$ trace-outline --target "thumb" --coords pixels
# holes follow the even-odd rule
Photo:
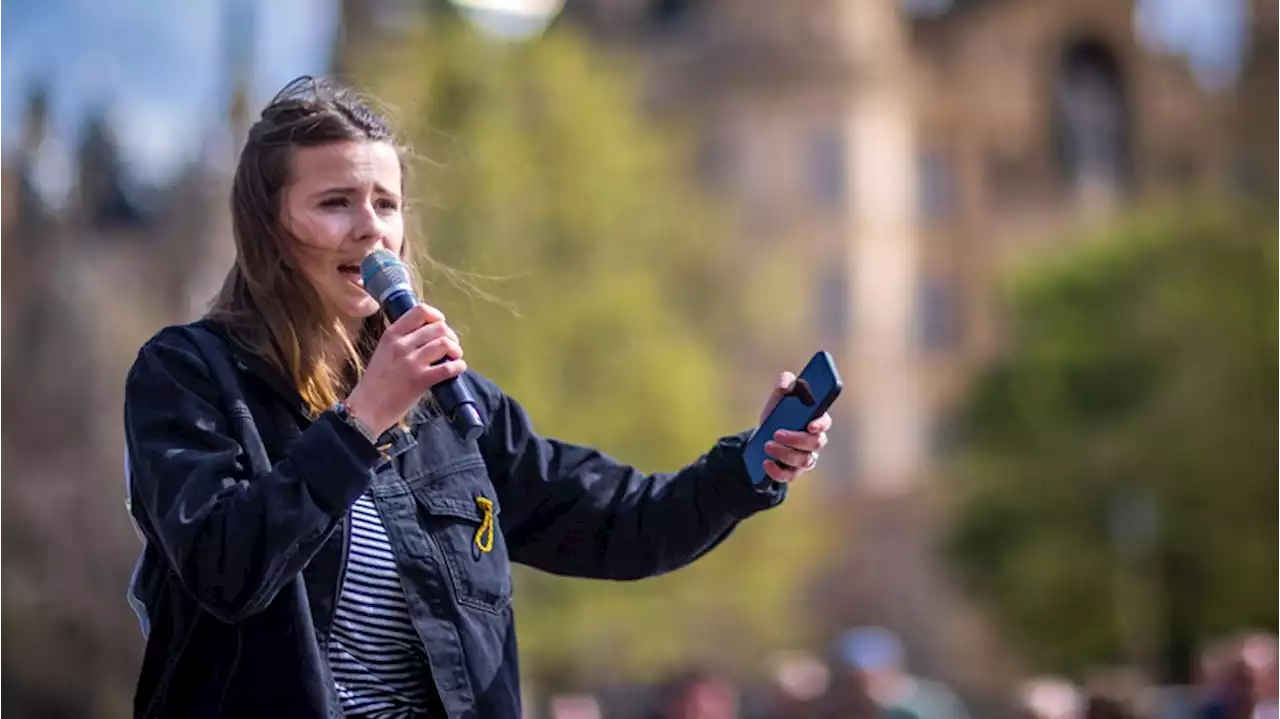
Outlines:
[[[796,375],[788,371],[783,371],[779,376],[776,383],[774,394],[779,397],[785,396],[790,391],[796,380]]]
[[[768,399],[760,415],[760,422],[762,423],[775,406],[791,391],[796,379],[794,373],[785,371],[780,374],[775,383],[775,386]]]

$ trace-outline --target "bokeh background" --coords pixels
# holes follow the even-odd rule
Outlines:
[[[907,672],[923,687],[948,687],[973,717],[1250,716],[1246,702],[1274,707],[1277,608],[1276,7],[1273,0],[300,0],[15,0],[4,5],[3,23],[3,428],[3,710],[13,717],[126,717],[143,641],[123,596],[140,545],[125,513],[121,431],[122,379],[140,344],[161,326],[198,317],[232,261],[227,205],[231,171],[246,129],[275,91],[298,74],[333,74],[381,100],[416,153],[411,207],[431,296],[461,331],[471,364],[527,404],[541,432],[591,444],[650,470],[675,470],[723,435],[751,425],[778,369],[798,369],[818,347],[833,352],[847,380],[830,448],[784,506],[752,520],[707,559],[669,576],[627,585],[565,580],[520,570],[516,600],[529,714],[554,717],[959,716],[943,704],[892,713],[869,702]],[[1205,713],[1246,694],[1232,714]]]

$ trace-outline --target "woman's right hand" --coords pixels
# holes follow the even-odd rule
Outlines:
[[[383,334],[361,378],[346,400],[349,412],[379,435],[399,421],[431,387],[462,374],[466,368],[460,343],[456,334],[446,323],[444,315],[437,309],[425,304],[419,304],[391,324]],[[449,360],[434,366],[437,361],[445,358]]]

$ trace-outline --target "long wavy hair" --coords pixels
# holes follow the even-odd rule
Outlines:
[[[386,119],[354,92],[325,79],[303,76],[291,82],[272,99],[249,131],[236,168],[230,201],[237,258],[207,316],[227,327],[236,342],[273,365],[292,382],[312,414],[319,414],[343,397],[359,378],[366,362],[388,324],[382,312],[368,318],[357,336],[352,336],[301,271],[298,254],[304,249],[283,222],[285,191],[291,178],[293,150],[344,141],[388,142],[397,148],[402,172],[402,197],[408,171],[405,148],[398,143]],[[411,245],[406,237],[400,256],[412,270]]]

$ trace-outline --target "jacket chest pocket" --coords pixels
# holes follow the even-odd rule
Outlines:
[[[479,467],[467,467],[435,480],[412,483],[412,492],[416,500],[419,522],[429,541],[438,547],[455,599],[459,605],[498,614],[510,603],[512,591],[509,557],[498,519],[500,506],[481,462]]]

